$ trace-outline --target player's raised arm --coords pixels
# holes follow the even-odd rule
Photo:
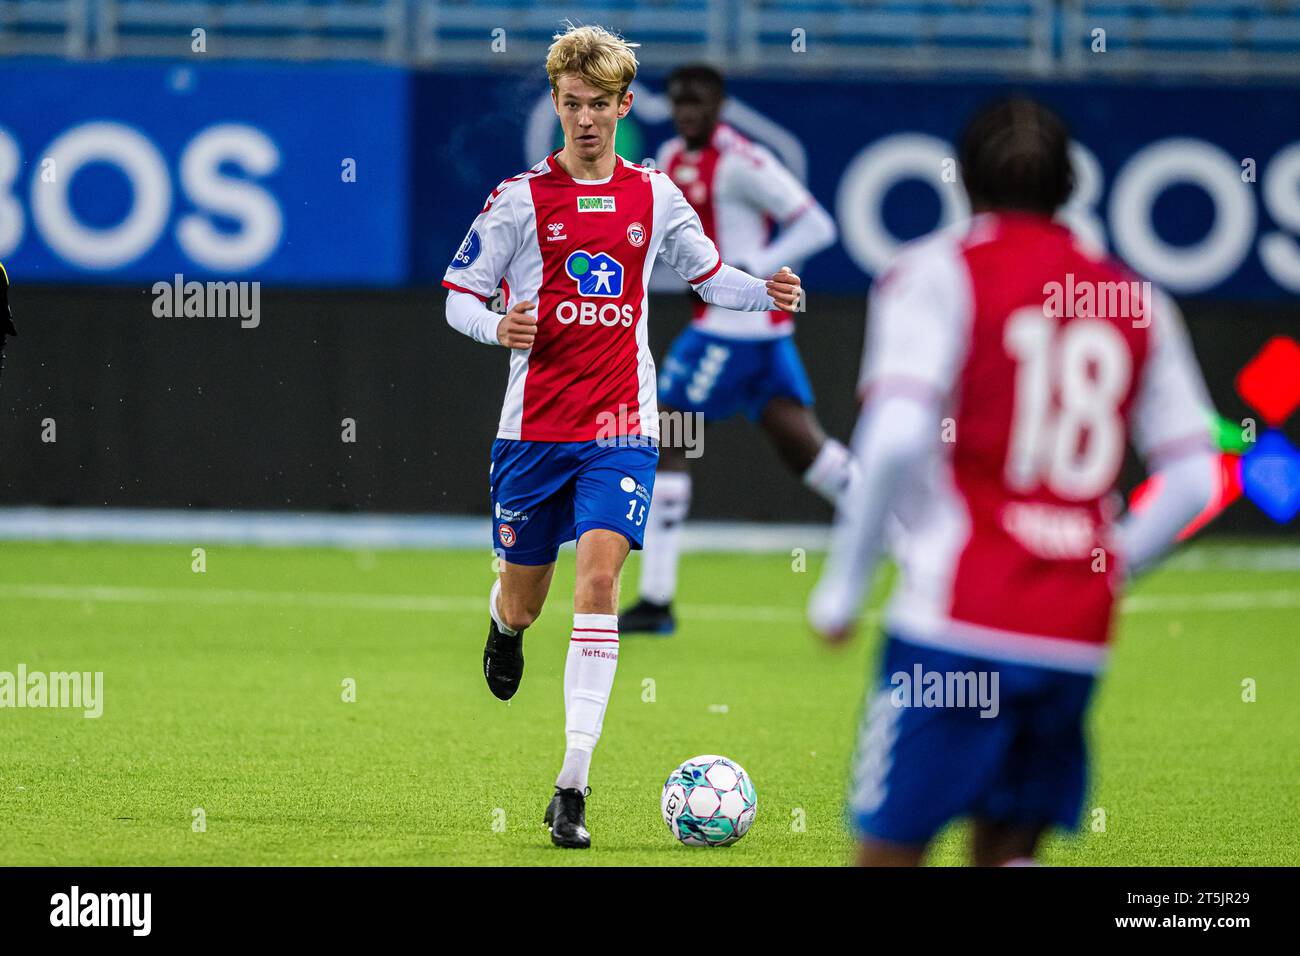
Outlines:
[[[908,255],[880,279],[873,291],[860,388],[865,400],[851,443],[858,470],[837,509],[830,551],[809,605],[809,620],[815,631],[827,641],[837,642],[850,636],[882,549],[887,519],[895,496],[939,444],[941,411],[957,373],[964,313],[962,282],[953,262],[932,242]]]
[[[802,292],[800,278],[786,267],[765,280],[723,263],[718,249],[705,233],[698,216],[676,185],[664,176],[655,176],[657,185],[664,190],[663,200],[669,204],[664,225],[664,237],[659,253],[660,257],[692,286],[706,303],[737,311],[757,312],[778,309],[789,312],[800,311]]]
[[[1218,465],[1209,425],[1212,406],[1178,309],[1169,297],[1158,294],[1152,312],[1151,355],[1145,367],[1132,412],[1132,439],[1149,472],[1157,476],[1155,495],[1138,511],[1127,514],[1118,527],[1119,545],[1128,576],[1144,571],[1173,546],[1181,529],[1206,507],[1214,493]]]

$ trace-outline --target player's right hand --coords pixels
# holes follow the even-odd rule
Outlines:
[[[801,306],[802,293],[801,280],[788,266],[784,266],[767,281],[766,286],[767,292],[772,298],[777,308],[783,311],[790,312],[804,311]]]
[[[497,339],[503,346],[513,349],[531,349],[537,330],[537,317],[532,313],[536,306],[532,301],[522,300],[515,303],[499,323],[497,329]]]

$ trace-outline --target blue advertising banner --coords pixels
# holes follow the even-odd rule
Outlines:
[[[179,273],[196,278],[245,278],[289,286],[396,286],[437,282],[487,193],[501,180],[527,168],[558,143],[558,129],[541,66],[534,72],[415,72],[359,65],[0,62],[0,85],[13,92],[0,106],[0,257],[26,282],[155,282]],[[1238,299],[1281,299],[1300,293],[1300,94],[1278,86],[1166,86],[1105,83],[1044,83],[1017,86],[1056,107],[1073,127],[1079,185],[1066,217],[1087,241],[1121,256],[1139,272],[1180,295]],[[737,79],[731,83],[726,120],[775,151],[808,185],[839,225],[840,241],[803,267],[810,289],[861,293],[904,241],[966,215],[953,141],[973,108],[1008,89],[986,82]],[[637,81],[633,112],[620,127],[619,151],[640,161],[673,133],[661,76]]]
[[[0,108],[0,255],[18,282],[123,282],[218,277],[315,286],[404,284],[408,279],[409,74],[377,67],[142,63],[77,64],[0,61],[0,89],[7,91]]]
[[[772,148],[807,184],[840,225],[840,242],[803,267],[808,287],[837,292],[863,290],[904,242],[969,213],[958,183],[955,143],[966,118],[982,103],[1000,94],[1024,91],[1057,108],[1073,129],[1078,186],[1065,218],[1092,245],[1116,253],[1142,274],[1177,294],[1246,299],[1276,299],[1300,293],[1300,94],[1289,88],[1229,86],[1166,87],[1107,84],[1031,84],[1010,88],[988,83],[793,81],[738,79],[730,83],[725,118],[744,133]],[[430,158],[423,166],[440,170],[436,192],[416,204],[417,269],[423,279],[440,275],[485,195],[499,180],[527,168],[557,142],[545,78],[529,82],[492,76],[428,74],[417,77],[416,103],[437,104],[445,138],[423,144]],[[620,152],[631,158],[651,157],[672,131],[661,78],[637,82],[631,120],[620,125]]]

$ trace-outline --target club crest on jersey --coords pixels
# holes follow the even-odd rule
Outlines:
[[[635,247],[639,247],[643,245],[646,239],[646,234],[644,226],[638,221],[628,226],[626,236],[629,243]]]
[[[473,264],[481,253],[482,245],[480,238],[475,229],[471,228],[453,258],[451,265],[452,269],[464,269]]]
[[[578,294],[584,296],[618,297],[622,295],[624,268],[616,259],[604,252],[591,254],[583,250],[578,250],[570,255],[565,262],[566,274],[577,283]]]
[[[509,548],[514,545],[516,538],[514,529],[508,524],[501,524],[498,531],[500,541],[504,547]]]
[[[616,212],[615,196],[578,196],[577,201],[577,212]]]

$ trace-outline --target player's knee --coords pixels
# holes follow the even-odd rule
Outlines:
[[[604,569],[590,571],[584,578],[584,589],[589,596],[596,598],[604,596],[612,597],[617,578],[612,571]]]
[[[600,569],[590,571],[584,575],[575,588],[575,599],[577,607],[613,610],[617,575],[611,570]],[[598,609],[595,613],[603,613]]]

